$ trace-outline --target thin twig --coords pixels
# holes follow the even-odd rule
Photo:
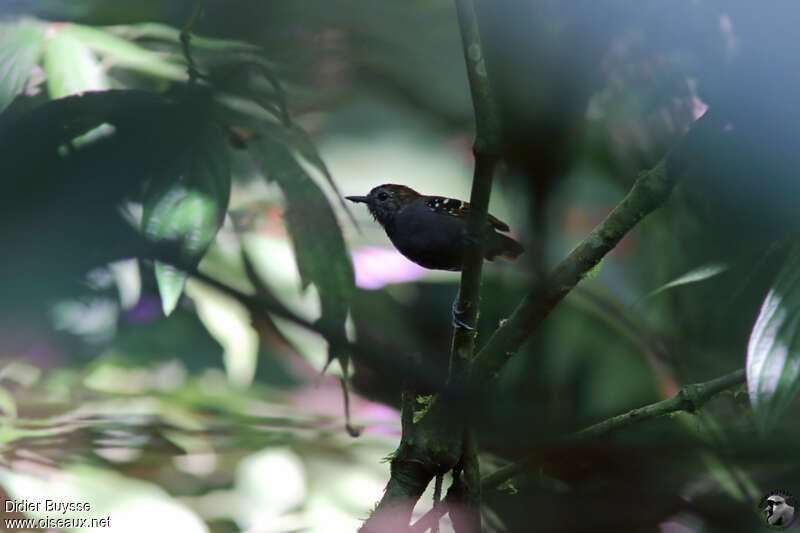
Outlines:
[[[611,212],[555,269],[546,280],[525,297],[512,314],[495,332],[474,360],[470,377],[470,385],[479,387],[492,378],[547,316],[550,312],[621,239],[645,216],[659,207],[665,202],[677,180],[677,176],[669,172],[666,157],[652,169],[641,174],[628,194]]]
[[[197,79],[203,77],[198,70],[191,54],[190,45],[191,37],[191,33],[199,20],[203,17],[205,9],[205,0],[198,0],[195,5],[192,14],[180,33],[180,38],[183,54],[187,63],[187,72],[189,77],[188,84],[193,85],[196,83]]]
[[[706,382],[686,385],[675,395],[667,399],[635,409],[600,422],[564,437],[562,443],[569,444],[579,442],[599,437],[633,424],[662,416],[677,411],[694,412],[718,393],[744,383],[745,379],[745,369],[740,369],[733,372]],[[495,488],[518,474],[531,468],[536,462],[536,457],[530,457],[501,468],[482,478],[481,483],[484,490]]]

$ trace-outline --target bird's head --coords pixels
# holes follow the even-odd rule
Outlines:
[[[365,203],[373,216],[381,225],[385,225],[391,222],[397,212],[410,203],[421,197],[421,195],[412,189],[403,185],[389,184],[384,184],[374,188],[365,196],[351,196],[345,197],[349,200],[358,203]]]

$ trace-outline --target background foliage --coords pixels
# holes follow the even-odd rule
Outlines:
[[[454,7],[448,1],[207,2],[200,18],[192,2],[10,1],[0,7],[0,173],[3,177],[0,279],[0,491],[3,499],[87,501],[118,530],[143,528],[142,515],[159,518],[145,527],[165,531],[354,531],[368,514],[389,476],[385,459],[400,441],[400,391],[414,377],[419,395],[435,390],[446,370],[451,306],[459,276],[423,270],[399,257],[364,209],[348,212],[339,194],[363,194],[380,183],[404,183],[425,193],[467,198],[470,190],[472,109]],[[483,520],[486,531],[578,531],[597,527],[647,531],[752,531],[760,527],[757,502],[770,489],[800,490],[797,456],[799,284],[796,215],[798,153],[794,141],[798,120],[797,7],[712,1],[633,4],[502,0],[478,4],[484,52],[504,128],[504,166],[495,181],[490,211],[509,224],[528,251],[518,263],[485,266],[478,349],[535,282],[570,252],[628,191],[640,171],[650,169],[679,143],[683,178],[664,207],[640,223],[553,312],[473,404],[484,475],[515,461],[528,461],[527,471],[484,495]],[[571,441],[563,437],[606,418],[673,396],[684,384],[702,382],[744,367],[748,384],[731,388],[698,409],[643,422],[599,438]],[[351,360],[354,440],[346,433],[338,362],[319,375],[328,359]],[[180,31],[191,20],[190,59],[188,66]],[[414,511],[417,518],[431,507],[427,494]]]

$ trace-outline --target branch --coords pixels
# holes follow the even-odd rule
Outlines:
[[[745,369],[740,369],[728,374],[705,382],[685,385],[680,391],[670,398],[638,408],[605,420],[569,435],[563,439],[563,443],[575,443],[606,435],[612,432],[639,422],[645,421],[678,411],[693,413],[717,394],[745,382]],[[535,458],[531,457],[506,466],[486,476],[480,481],[484,490],[495,488],[520,473],[529,469],[535,462]]]
[[[473,0],[455,0],[476,123],[475,140],[473,146],[475,165],[470,200],[470,208],[467,223],[467,236],[459,292],[455,306],[462,315],[461,320],[472,329],[455,327],[453,333],[450,358],[450,382],[463,383],[472,363],[480,295],[480,287],[484,254],[484,242],[493,177],[500,158],[501,126],[487,71],[475,7]],[[477,532],[481,530],[480,510],[481,500],[480,468],[478,456],[478,443],[474,428],[462,426],[463,446],[459,467],[463,473],[463,493],[458,511],[453,517],[453,526],[458,533]]]
[[[499,159],[501,134],[499,120],[494,104],[487,74],[474,6],[472,0],[455,0],[476,122],[476,133],[474,145],[475,165],[467,224],[467,235],[460,288],[455,306],[459,311],[460,319],[471,328],[456,328],[453,333],[451,348],[449,382],[459,384],[464,384],[474,348],[474,328],[476,323],[483,258],[483,236],[485,232],[493,176]],[[414,436],[404,427],[399,447],[391,463],[391,475],[386,491],[378,506],[360,531],[396,531],[407,530],[413,507],[432,478],[454,468],[459,461],[465,472],[465,504],[471,512],[467,520],[470,524],[457,530],[479,531],[480,482],[476,440],[465,436],[463,419],[452,416],[453,406],[444,397],[439,399],[413,430]]]
[[[549,276],[524,298],[509,318],[495,332],[473,361],[469,384],[478,388],[494,376],[527,338],[541,323],[560,300],[564,298],[603,257],[616,246],[623,236],[648,214],[662,205],[668,198],[678,178],[676,171],[671,171],[672,159],[669,155],[650,170],[640,174],[629,193],[610,213],[555,269]]]
[[[457,305],[463,321],[472,328],[476,325],[479,293],[483,261],[483,237],[485,233],[493,176],[499,160],[501,133],[500,121],[493,98],[487,72],[474,4],[472,0],[456,0],[456,5],[465,60],[473,104],[476,126],[475,140],[473,146],[475,164],[470,201],[470,208],[467,223],[467,238]],[[451,348],[451,379],[464,372],[466,363],[471,360],[474,347],[474,332],[463,328],[455,328]]]

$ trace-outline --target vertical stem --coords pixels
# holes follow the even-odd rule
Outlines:
[[[475,336],[475,327],[477,322],[484,249],[483,240],[486,229],[489,202],[494,173],[500,158],[500,143],[501,133],[500,122],[491,91],[475,7],[473,0],[455,0],[475,117],[476,129],[473,151],[475,158],[475,166],[470,199],[470,210],[467,222],[468,242],[465,251],[460,287],[456,305],[461,314],[461,320],[473,329],[455,328],[452,339],[450,359],[450,382],[465,382],[473,355]],[[474,430],[467,426],[464,431],[461,465],[463,469],[466,492],[462,503],[466,508],[467,523],[459,526],[456,531],[480,532],[481,528],[480,519],[481,490],[477,440]]]
[[[456,4],[465,59],[475,115],[476,129],[473,151],[476,159],[470,201],[470,209],[467,222],[468,242],[466,247],[457,304],[462,314],[462,321],[474,328],[477,322],[480,284],[483,262],[483,237],[485,233],[493,176],[499,160],[501,127],[491,91],[473,0],[456,0]],[[450,380],[463,379],[467,366],[473,355],[475,332],[456,327],[452,339],[450,365]]]

